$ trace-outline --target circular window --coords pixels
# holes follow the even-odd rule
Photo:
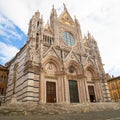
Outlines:
[[[75,44],[75,41],[72,35],[73,34],[71,34],[68,32],[63,32],[62,35],[62,39],[65,43],[66,44],[69,46],[71,46]]]

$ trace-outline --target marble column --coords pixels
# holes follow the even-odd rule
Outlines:
[[[66,75],[64,75],[64,90],[65,98],[64,102],[66,103],[70,103],[70,99],[69,96],[70,98],[69,93],[69,87],[68,80]]]

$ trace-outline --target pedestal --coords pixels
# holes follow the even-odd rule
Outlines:
[[[13,94],[10,102],[10,104],[16,104],[17,102],[17,98],[15,93],[14,96]]]

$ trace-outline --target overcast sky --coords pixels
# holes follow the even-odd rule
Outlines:
[[[97,42],[99,47],[100,52],[104,66],[106,72],[110,73],[111,75],[118,76],[120,75],[120,22],[120,0],[73,0],[22,0],[0,0],[0,64],[4,64],[3,65],[13,57],[26,42],[27,38],[28,26],[30,18],[31,18],[38,9],[43,16],[44,24],[49,20],[49,18],[53,3],[57,11],[58,15],[63,11],[63,3],[65,3],[68,10],[73,19],[75,14],[80,23],[83,36],[87,34],[88,31],[93,35]]]

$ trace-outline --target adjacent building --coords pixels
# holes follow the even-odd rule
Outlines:
[[[114,77],[110,79],[107,81],[108,83],[109,88],[110,92],[111,100],[114,101],[120,101],[120,76],[116,77]]]
[[[0,65],[0,103],[3,102],[5,97],[6,93],[7,84],[8,72],[7,68],[2,65]]]
[[[50,22],[43,26],[43,20],[42,16],[38,10],[31,19],[29,24],[28,35],[28,39],[26,43],[23,47],[10,62],[6,64],[8,66],[9,70],[8,80],[6,101],[10,101],[12,96],[15,94],[17,101],[23,102],[48,103],[81,103],[106,101],[110,101],[110,96],[108,88],[104,70],[99,51],[96,40],[94,38],[90,33],[83,37],[82,34],[80,24],[76,17],[73,19],[70,15],[65,5],[64,4],[64,9],[62,13],[58,16],[56,10],[53,5],[50,16]]]

